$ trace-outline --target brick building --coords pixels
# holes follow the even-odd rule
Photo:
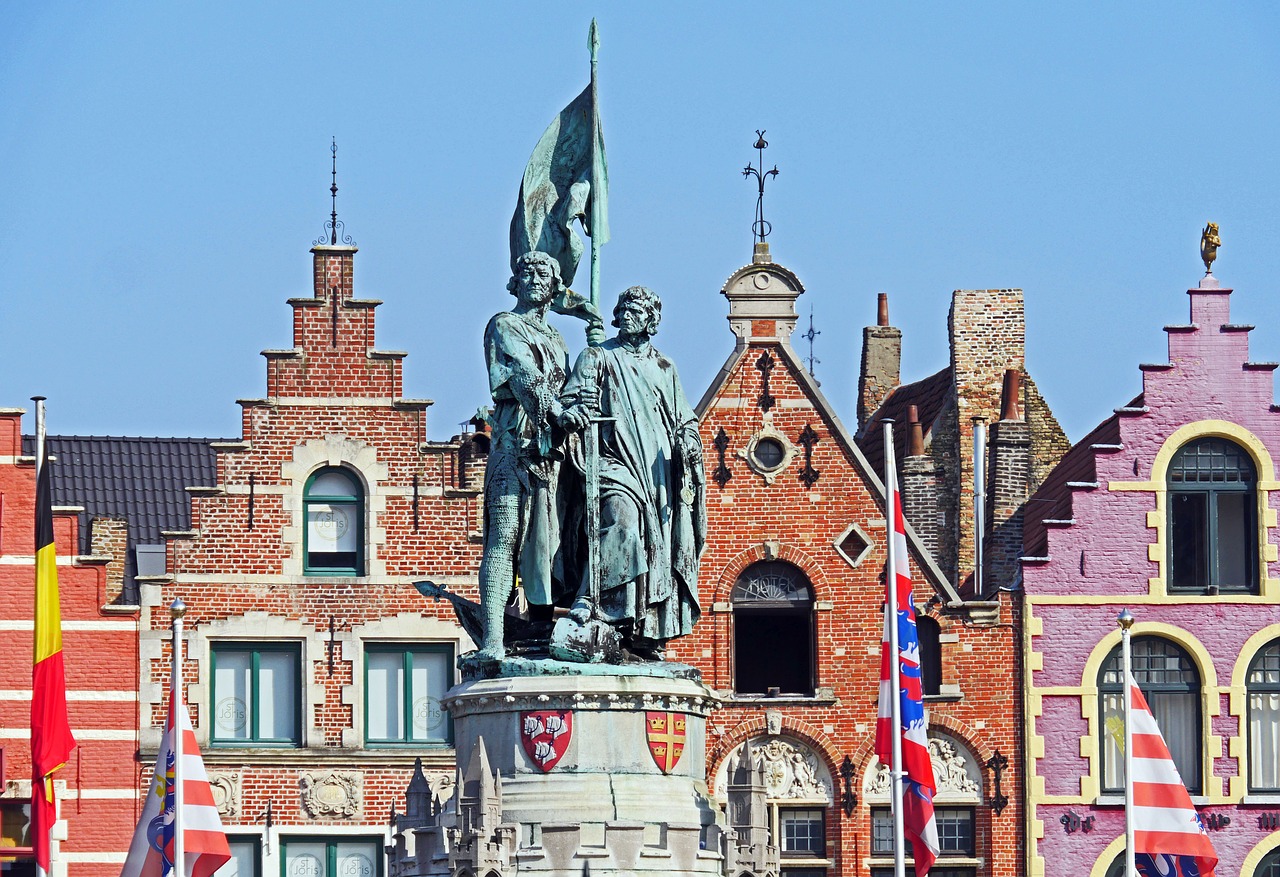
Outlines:
[[[69,720],[78,745],[54,781],[60,819],[53,832],[53,876],[104,877],[117,875],[137,818],[138,646],[136,607],[120,604],[123,575],[124,537],[118,521],[94,521],[90,534],[85,507],[66,504],[70,463],[58,440],[49,440],[54,497],[54,520]],[[30,721],[33,648],[35,459],[24,453],[21,431],[22,408],[0,408],[0,864],[6,874],[34,874],[29,833],[31,786]]]
[[[455,657],[470,646],[446,602],[429,604],[410,583],[423,577],[474,594],[480,510],[479,489],[486,437],[475,433],[444,444],[425,441],[427,401],[402,397],[402,352],[376,349],[376,302],[355,297],[354,246],[324,245],[313,248],[313,294],[289,300],[293,315],[291,347],[262,351],[268,365],[265,397],[242,400],[242,437],[213,443],[214,464],[207,482],[190,485],[190,528],[164,533],[167,561],[160,575],[140,576],[141,762],[150,763],[159,744],[169,663],[169,604],[178,596],[188,605],[184,680],[196,734],[241,873],[380,873],[391,810],[401,808],[415,759],[421,758],[432,787],[441,792],[455,780],[450,722],[438,699],[455,681]]]
[[[1277,560],[1277,477],[1273,461],[1280,452],[1280,409],[1274,403],[1273,364],[1249,361],[1249,326],[1231,323],[1228,290],[1209,275],[1190,291],[1190,322],[1168,326],[1168,362],[1141,365],[1143,391],[1073,447],[1032,499],[1036,514],[1027,518],[1024,561],[1029,874],[1104,877],[1122,873],[1124,837],[1120,704],[1122,693],[1117,614],[1127,606],[1137,618],[1131,632],[1135,673],[1219,855],[1217,874],[1270,877],[1280,873],[1280,570]]]
[[[891,874],[892,854],[887,772],[872,754],[883,618],[884,498],[880,473],[834,412],[789,344],[802,285],[792,272],[771,260],[767,245],[760,244],[750,264],[732,274],[724,287],[735,348],[698,407],[707,461],[709,534],[699,581],[705,616],[692,635],[673,644],[672,656],[700,667],[705,681],[724,697],[724,708],[708,722],[709,769],[714,790],[723,798],[725,764],[746,743],[766,758],[771,802],[786,875]],[[913,531],[909,536],[925,663],[932,751],[939,785],[938,811],[947,849],[934,875],[1020,874],[1021,801],[1017,695],[1014,671],[1018,643],[1015,608],[1008,594],[963,596],[943,563],[956,564],[955,550],[939,559]],[[899,384],[895,368],[882,385],[890,391]],[[884,398],[880,395],[864,409],[872,414]],[[1024,434],[1022,467],[1030,444]]]

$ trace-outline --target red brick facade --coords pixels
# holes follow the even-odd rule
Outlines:
[[[427,401],[402,399],[402,353],[375,348],[376,301],[356,299],[353,278],[354,246],[314,248],[314,296],[289,300],[293,313],[292,349],[267,351],[266,398],[243,400],[242,441],[219,445],[216,483],[192,487],[192,531],[167,534],[168,576],[142,581],[143,761],[154,758],[164,713],[162,697],[169,671],[168,606],[178,596],[188,605],[184,679],[192,717],[228,834],[245,841],[257,837],[265,874],[278,869],[282,842],[351,838],[369,841],[380,857],[389,813],[402,808],[414,758],[422,757],[431,783],[446,792],[453,781],[454,752],[448,742],[367,744],[365,663],[371,646],[444,649],[449,684],[455,681],[452,657],[470,646],[446,602],[428,603],[410,584],[428,578],[475,598],[480,497],[460,465],[459,444],[425,442]],[[348,525],[356,527],[353,569],[326,571],[314,544],[319,529],[308,530],[305,494],[317,473],[336,471],[356,488]],[[256,662],[246,689],[213,680],[214,666],[242,660],[267,661],[267,654],[292,665],[299,678],[291,690],[267,698],[268,679]],[[274,736],[253,730],[292,702],[301,711],[297,723]],[[447,742],[438,703],[442,691],[435,686],[426,700],[415,689],[407,711],[425,710]],[[269,804],[273,831],[263,833]]]
[[[111,606],[109,558],[79,555],[78,509],[58,508],[54,520],[69,720],[78,744],[66,766],[54,776],[61,822],[54,828],[54,876],[103,877],[118,875],[136,819],[138,685],[138,646],[136,612]],[[21,408],[0,409],[0,744],[3,766],[0,806],[4,812],[3,846],[14,844],[28,818],[31,790],[30,717],[33,650],[35,466],[33,457],[22,456]]]
[[[787,341],[794,326],[794,300],[803,290],[794,274],[768,260],[767,249],[725,284],[737,347],[699,408],[707,457],[709,545],[700,567],[704,620],[691,636],[674,644],[673,657],[700,666],[706,682],[725,696],[725,706],[708,723],[709,769],[713,775],[743,741],[773,749],[771,799],[783,820],[790,809],[820,808],[824,813],[825,849],[784,857],[784,868],[825,868],[828,874],[866,875],[892,865],[891,853],[872,848],[872,808],[887,806],[888,796],[877,790],[873,742],[883,618],[884,511],[882,486]],[[913,537],[913,568],[918,610],[935,621],[940,634],[941,684],[938,695],[927,698],[929,723],[942,745],[934,760],[952,770],[942,781],[938,806],[971,821],[975,844],[970,854],[951,858],[951,864],[984,875],[1018,875],[1022,812],[1017,698],[1015,682],[1016,607],[1007,593],[990,602],[963,602]],[[815,645],[811,691],[739,693],[756,682],[743,676],[759,648],[781,661],[797,644],[784,638],[735,643],[735,625],[755,624],[748,613],[757,609],[734,586],[751,579],[752,564],[778,561],[792,565],[812,588],[808,605],[796,604],[812,621]],[[1007,760],[999,791],[1009,799],[997,813],[995,772],[984,765],[998,752]],[[784,450],[781,465],[758,449],[770,440]],[[853,796],[847,812],[841,801],[847,789]],[[849,779],[840,776],[847,758]]]

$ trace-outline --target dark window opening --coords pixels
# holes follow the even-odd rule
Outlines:
[[[1169,583],[1171,589],[1199,591],[1257,591],[1256,474],[1253,462],[1242,448],[1223,439],[1207,438],[1185,445],[1175,455],[1168,471],[1169,533]]]
[[[742,573],[732,593],[734,634],[734,687],[738,695],[789,695],[812,696],[815,689],[814,644],[814,619],[810,582],[799,569],[787,562],[770,561],[754,564]]]
[[[917,635],[919,643],[923,695],[940,695],[942,679],[940,636],[940,626],[936,620],[928,616],[917,615]]]

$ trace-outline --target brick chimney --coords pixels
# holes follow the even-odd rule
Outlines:
[[[1018,559],[1022,552],[1022,532],[1025,504],[1030,492],[1031,438],[1029,425],[1023,416],[1021,371],[1011,368],[1004,371],[1001,420],[991,426],[988,520],[988,532],[985,549],[986,569],[984,576],[988,594],[998,587],[1011,585],[1019,567]]]
[[[889,324],[887,293],[880,292],[878,296],[877,325],[864,328],[862,357],[857,411],[859,428],[863,426],[888,395],[900,382],[901,346],[902,332]]]
[[[940,525],[938,513],[938,500],[940,489],[939,470],[933,457],[927,453],[924,445],[923,430],[916,405],[909,405],[908,410],[908,441],[907,452],[902,462],[902,483],[903,513],[932,556],[937,559],[940,546]]]

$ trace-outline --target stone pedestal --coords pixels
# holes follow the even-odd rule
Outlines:
[[[767,828],[767,812],[744,792],[731,826],[706,786],[705,721],[719,703],[709,689],[674,665],[578,666],[590,674],[504,676],[463,682],[444,699],[453,717],[460,772],[454,800],[414,805],[414,787],[410,785],[409,815],[401,819],[391,857],[393,876],[538,873],[610,875],[704,875],[777,874],[777,852],[749,828]],[[758,765],[748,757],[745,776]]]

